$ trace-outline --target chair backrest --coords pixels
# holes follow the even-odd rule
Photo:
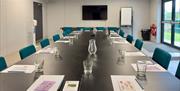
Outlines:
[[[119,35],[122,37],[124,37],[124,33],[125,34],[121,29],[119,32]]]
[[[90,31],[94,29],[93,27],[84,27],[83,30],[86,31]]]
[[[0,57],[0,71],[1,71],[7,68],[7,65],[4,57]]]
[[[60,40],[60,38],[59,34],[55,34],[53,37],[53,41],[55,42],[59,40]]]
[[[50,45],[49,39],[46,38],[46,39],[41,40],[40,42],[41,48],[43,48],[49,45]]]
[[[31,55],[36,52],[36,50],[34,46],[35,45],[30,45],[26,47],[19,50],[20,58],[23,59]]]
[[[95,28],[99,31],[105,31],[107,29],[104,27],[97,27]]]
[[[180,63],[179,63],[175,76],[180,79]]]
[[[167,52],[159,48],[156,48],[153,54],[153,55],[152,59],[164,68],[167,69],[168,69],[169,64],[171,59],[171,55]]]
[[[110,31],[113,31],[118,32],[119,28],[117,27],[108,27],[109,32]]]
[[[133,36],[129,35],[128,35],[126,39],[129,43],[132,43],[133,41]]]
[[[84,29],[84,27],[77,27],[77,31],[80,31]]]
[[[63,32],[63,36],[67,36],[68,34],[68,32],[64,31]]]
[[[143,45],[143,41],[139,39],[137,39],[134,46],[138,49],[141,50]]]
[[[64,27],[63,30],[63,36],[67,36],[69,34],[73,31],[73,28],[71,27]]]

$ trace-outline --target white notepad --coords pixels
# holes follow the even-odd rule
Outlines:
[[[43,75],[39,77],[27,90],[28,91],[57,91],[60,86],[61,85],[64,78],[64,75]]]
[[[63,37],[63,39],[66,39],[75,38],[75,36],[67,36]]]
[[[63,91],[78,91],[79,81],[66,81],[65,85],[63,89]]]
[[[47,54],[52,54],[56,52],[56,49],[54,48],[44,48],[46,49],[42,49],[36,52],[36,54],[42,53]]]
[[[166,72],[168,70],[166,70],[158,64],[153,64],[151,65],[147,65],[146,72]],[[137,70],[137,65],[135,64],[131,64],[131,65],[136,72]]]
[[[35,71],[35,66],[33,65],[14,65],[2,71],[1,73],[15,72],[20,72],[29,73],[33,73],[31,72]]]
[[[141,52],[125,52],[125,56],[144,56],[146,55]]]
[[[72,34],[80,34],[82,32],[80,31],[73,31]]]
[[[136,79],[136,77],[132,75],[133,76],[129,75],[111,75],[111,78],[113,86],[114,91],[144,91],[141,87],[137,82],[135,79]]]
[[[56,41],[56,43],[69,43],[71,41],[67,40],[60,40]]]
[[[121,37],[117,36],[112,36],[109,38],[114,39],[123,39]]]
[[[113,41],[114,44],[125,44],[129,42],[126,41]]]

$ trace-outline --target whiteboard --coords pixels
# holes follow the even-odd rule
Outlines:
[[[121,23],[120,21],[121,25],[125,25],[128,26],[132,25],[132,8],[121,8],[121,17],[120,15],[121,19],[120,17],[121,21],[120,19]]]

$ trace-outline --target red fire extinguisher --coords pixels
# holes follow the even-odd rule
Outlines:
[[[150,28],[152,36],[156,36],[157,30],[157,28],[155,24],[152,24]]]

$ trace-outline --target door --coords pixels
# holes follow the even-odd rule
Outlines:
[[[174,47],[179,48],[180,48],[180,0],[163,0],[162,5],[163,6],[162,9],[162,33],[161,42],[165,44],[167,44]]]
[[[175,25],[174,34],[175,32],[174,37],[174,45],[178,47],[180,47],[180,0],[176,0],[175,7],[175,22],[174,23]]]
[[[37,20],[37,26],[35,27],[35,31],[36,41],[38,41],[42,39],[43,37],[43,15],[42,8],[42,4],[37,2],[33,2],[34,12],[34,20]]]

